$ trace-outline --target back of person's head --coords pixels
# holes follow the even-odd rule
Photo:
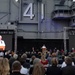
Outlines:
[[[73,52],[69,54],[69,57],[74,58],[75,58],[75,52]]]
[[[7,58],[3,58],[3,63],[2,61],[3,65],[3,68],[5,68],[5,70],[10,70],[9,65],[9,60]]]
[[[19,55],[15,54],[14,53],[13,58],[17,59],[19,57],[17,56]]]
[[[37,57],[34,55],[31,57],[32,59],[33,60]]]
[[[40,62],[40,59],[39,58],[35,58],[33,62],[33,65],[35,65],[35,64]]]
[[[20,71],[21,67],[21,63],[18,61],[14,61],[12,65],[12,71]]]
[[[52,55],[52,57],[56,57],[57,56],[55,52],[53,52]]]
[[[0,75],[2,70],[3,69],[2,66],[3,57],[0,57]]]
[[[68,57],[65,58],[65,63],[68,65],[72,65],[72,61],[71,57],[66,56]]]
[[[52,65],[53,65],[57,66],[58,62],[58,59],[54,57],[54,59],[53,57],[51,61]]]
[[[4,58],[0,59],[0,71],[2,75],[6,75],[9,74],[10,67],[9,64],[9,60],[7,58]]]
[[[45,75],[45,69],[41,63],[38,63],[34,65],[34,69],[33,70],[32,75]]]
[[[25,52],[21,57],[22,60],[26,60],[27,58],[27,54]]]

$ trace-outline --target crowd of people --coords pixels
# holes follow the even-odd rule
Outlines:
[[[4,57],[2,56],[0,56],[0,75],[75,75],[75,52],[73,51],[66,54],[65,55],[64,51],[60,51],[58,50],[51,52],[53,51],[49,51],[45,49],[47,48],[44,46],[42,47],[42,51],[38,51],[38,52],[33,49],[33,50],[32,52],[28,52],[26,51],[25,53],[21,54],[17,54],[13,52],[10,54],[10,51],[7,52]]]

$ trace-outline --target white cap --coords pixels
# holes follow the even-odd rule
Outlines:
[[[46,48],[45,44],[44,46],[43,44],[42,48]]]

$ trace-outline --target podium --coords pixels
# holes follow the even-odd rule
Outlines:
[[[5,50],[5,46],[0,46],[0,51],[4,51]]]

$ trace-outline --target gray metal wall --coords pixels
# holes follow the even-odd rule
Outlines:
[[[69,22],[64,20],[52,20],[51,15],[51,14],[54,9],[54,0],[41,0],[41,2],[36,2],[39,0],[20,0],[17,2],[14,0],[0,0],[0,23],[3,24],[8,24],[8,22],[12,22],[16,24],[17,26],[17,32],[18,30],[17,36],[23,36],[24,39],[64,39],[63,30],[64,27],[68,27],[69,26]],[[24,17],[23,14],[27,7],[29,3],[33,3],[33,12],[35,16],[34,17],[32,20],[28,17]],[[42,21],[41,18],[41,4],[42,2],[45,6],[45,17]]]

